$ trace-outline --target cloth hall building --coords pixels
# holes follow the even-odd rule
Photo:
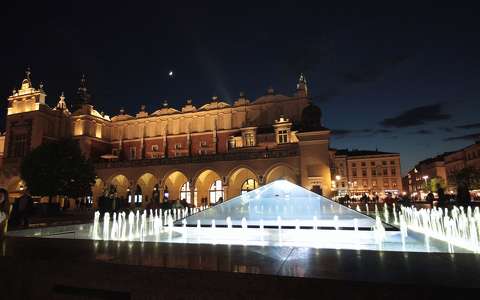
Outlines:
[[[5,133],[0,140],[0,153],[3,149],[0,185],[8,189],[13,198],[26,187],[19,176],[19,167],[22,157],[29,151],[46,141],[69,137],[78,140],[83,153],[95,162],[97,178],[92,190],[93,202],[109,187],[114,186],[119,197],[128,197],[144,203],[154,200],[159,201],[166,199],[183,199],[198,206],[203,199],[214,204],[219,198],[228,199],[280,178],[286,179],[330,197],[332,193],[332,180],[330,171],[331,151],[329,147],[330,130],[322,126],[320,109],[310,101],[305,77],[301,76],[292,95],[288,96],[276,93],[271,87],[266,94],[252,101],[242,94],[230,104],[215,97],[202,106],[195,106],[192,100],[187,100],[182,108],[177,109],[170,107],[166,101],[155,111],[148,113],[143,105],[136,114],[127,114],[122,109],[118,115],[110,117],[96,110],[84,78],[71,102],[62,95],[54,106],[46,104],[46,93],[41,85],[34,87],[28,71],[18,90],[14,90],[9,98]]]

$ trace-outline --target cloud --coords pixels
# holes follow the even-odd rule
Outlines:
[[[419,130],[418,130],[412,133],[415,133],[413,134],[427,135],[432,133],[432,131],[431,130],[421,129]]]
[[[397,65],[407,60],[409,56],[405,55],[399,55],[392,57],[388,58],[373,65],[365,66],[358,70],[346,72],[341,75],[345,83],[352,84],[362,84],[372,82],[381,79],[388,70]]]
[[[456,128],[461,129],[473,129],[480,128],[480,123],[469,123],[471,124],[467,124],[456,126]]]
[[[351,135],[355,132],[354,130],[342,129],[332,129],[331,132],[331,134],[337,137],[344,137],[350,135]]]
[[[451,132],[454,130],[452,128],[448,127],[442,127],[439,129],[445,132]]]
[[[464,135],[460,136],[456,136],[445,138],[444,141],[454,141],[461,140],[476,141],[480,140],[480,132],[477,133]]]
[[[364,129],[332,129],[331,131],[332,135],[337,137],[338,138],[343,138],[349,136],[373,136],[379,134],[387,134],[392,133],[392,130],[380,128],[381,129],[371,129],[368,128]]]
[[[379,123],[384,127],[403,128],[412,127],[426,124],[426,123],[450,119],[451,115],[442,111],[442,103],[436,103],[436,104],[420,106],[405,111],[394,117],[390,118],[386,118]]]

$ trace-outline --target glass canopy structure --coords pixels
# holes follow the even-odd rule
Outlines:
[[[186,222],[186,226],[198,226],[199,222],[202,227],[212,226],[212,219],[216,226],[227,226],[227,217],[231,222],[232,227],[241,226],[243,217],[248,227],[278,227],[280,222],[281,227],[312,227],[323,228],[328,227],[352,229],[356,226],[360,228],[371,228],[376,224],[374,219],[303,188],[286,180],[277,180],[252,191],[236,197],[228,201],[185,218],[185,221],[179,220],[175,225],[180,225]]]

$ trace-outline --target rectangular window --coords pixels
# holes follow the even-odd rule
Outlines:
[[[15,157],[22,157],[26,154],[27,148],[27,135],[14,135],[12,138],[12,156]]]
[[[385,168],[383,170],[383,176],[387,176],[388,174],[388,170],[389,169]]]
[[[203,149],[199,149],[199,154],[202,155],[206,155],[207,154],[207,150]]]
[[[368,181],[364,180],[363,183],[363,187],[368,187]]]
[[[387,162],[386,161],[382,161],[382,165],[387,165]]]
[[[136,158],[136,147],[130,147],[130,160],[135,160]]]
[[[392,187],[396,188],[397,186],[397,184],[396,180],[393,180],[391,181]]]
[[[356,163],[352,163],[351,165],[352,167],[356,167]]]
[[[352,170],[352,176],[355,177],[357,176],[357,170],[358,169],[354,168]]]
[[[367,169],[362,169],[362,177],[367,177]]]
[[[391,176],[396,176],[396,170],[393,166],[391,169]]]
[[[384,187],[388,188],[389,186],[388,181],[385,180],[384,183]]]
[[[361,166],[364,167],[366,166],[366,163],[365,162],[361,162]]]
[[[156,145],[152,145],[152,152],[158,152],[159,150],[159,149],[158,145],[154,144]]]
[[[372,180],[372,186],[375,187],[377,186],[377,181],[376,180]]]
[[[159,157],[159,153],[152,153],[152,156],[150,157],[154,158],[158,158]]]
[[[393,160],[391,161],[390,162],[391,165],[395,165],[395,161]]]
[[[178,143],[176,144],[175,145],[175,149],[181,149],[182,145]]]
[[[289,143],[288,142],[288,131],[286,130],[282,130],[278,131],[278,138],[279,144]]]
[[[372,168],[371,171],[372,176],[377,176],[377,173],[375,168]]]
[[[373,161],[372,160],[370,164],[372,165],[370,166],[375,166],[375,162]]]

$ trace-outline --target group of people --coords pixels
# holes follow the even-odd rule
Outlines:
[[[16,198],[13,204],[10,203],[9,198],[8,192],[4,189],[0,187],[0,237],[4,236],[9,224],[19,226],[23,226],[28,227],[33,209],[33,200],[31,196],[27,191],[23,191],[22,195],[20,197]]]

